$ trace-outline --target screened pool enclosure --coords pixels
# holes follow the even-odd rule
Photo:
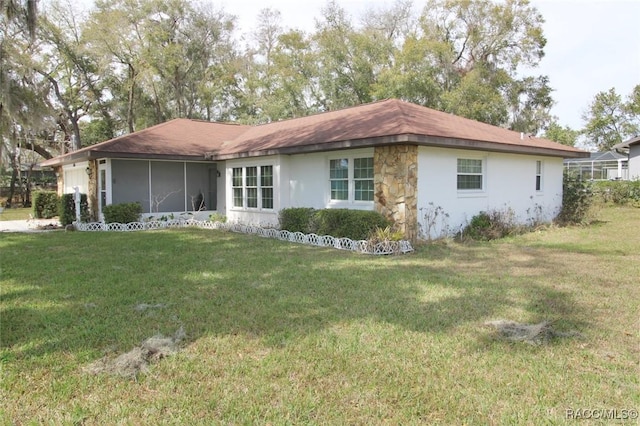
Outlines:
[[[104,205],[134,202],[141,202],[144,213],[211,211],[217,210],[217,194],[216,183],[218,170],[215,163],[184,162],[174,161],[120,160],[113,159],[99,163],[99,174],[98,187],[101,211]]]

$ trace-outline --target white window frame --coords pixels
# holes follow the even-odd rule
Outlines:
[[[544,186],[544,164],[542,160],[536,160],[535,172],[536,170],[535,178],[536,176],[535,183],[535,189],[537,194],[541,194],[543,192]]]
[[[263,211],[264,210],[274,210],[275,200],[275,192],[274,183],[275,177],[274,173],[275,169],[274,165],[270,164],[258,166],[259,170],[259,203]],[[265,176],[263,168],[267,167],[271,167],[271,185],[263,185],[263,176]],[[266,189],[271,189],[271,207],[264,207],[264,198],[265,200],[264,191]]]
[[[99,216],[102,221],[104,219],[103,214],[103,208],[108,205],[112,205],[112,188],[111,167],[111,163],[109,159],[98,159],[98,175],[97,179],[98,187],[98,204]],[[102,174],[104,171],[105,180],[106,181],[102,182]],[[103,206],[102,199],[103,193],[105,197],[105,202]]]
[[[456,159],[456,175],[455,173],[456,181],[456,189],[459,195],[481,195],[486,193],[487,189],[487,162],[486,157],[464,156],[458,156]],[[476,188],[462,189],[458,188],[458,176],[481,176],[481,188]],[[481,173],[475,173],[459,172],[459,160],[469,160],[480,161],[481,169]]]
[[[327,197],[329,206],[334,207],[338,207],[354,205],[365,206],[371,206],[374,204],[374,200],[355,200],[355,193],[356,181],[368,180],[370,179],[355,178],[355,159],[371,159],[373,162],[373,154],[369,153],[353,153],[348,155],[337,155],[328,157],[327,163],[327,172],[328,192]],[[337,160],[347,160],[347,199],[345,200],[332,199],[331,182],[335,180],[346,180],[344,179],[331,179],[331,162]],[[370,180],[374,182],[374,176]]]
[[[275,207],[275,189],[274,185],[275,177],[275,164],[253,164],[251,165],[238,166],[231,167],[231,209],[238,211],[274,211]],[[263,189],[272,189],[272,207],[263,207]],[[271,167],[271,186],[263,186],[262,181],[263,167]],[[252,169],[256,168],[256,185],[248,186],[247,169]],[[248,207],[249,195],[249,189],[255,189],[257,199],[255,207]],[[238,169],[241,170],[241,186],[234,185],[233,172]],[[242,207],[235,204],[236,199],[235,194],[236,189],[242,189]]]

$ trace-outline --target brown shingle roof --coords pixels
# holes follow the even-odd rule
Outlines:
[[[589,154],[576,148],[563,145],[545,139],[532,137],[516,132],[395,99],[391,99],[331,112],[252,127],[235,139],[226,142],[215,157],[220,159],[276,153],[288,153],[317,151],[400,142],[511,152],[526,152],[569,157],[580,157]]]
[[[288,154],[401,143],[458,148],[558,156],[567,158],[589,156],[587,152],[544,139],[524,136],[520,133],[398,100],[392,99],[324,113],[257,126],[215,123],[188,119],[177,119],[76,151],[44,162],[43,166],[53,166],[72,162],[106,157],[187,160],[203,160],[206,156],[214,160],[275,154]]]
[[[150,127],[146,129],[122,136],[43,162],[44,167],[89,159],[112,157],[127,158],[184,159],[203,159],[206,152],[220,148],[223,142],[235,138],[249,127],[241,125],[217,123],[187,119],[175,119],[164,123]]]

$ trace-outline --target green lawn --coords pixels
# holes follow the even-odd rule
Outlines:
[[[639,350],[640,344],[640,209],[606,208],[600,212],[600,222],[589,227],[553,228],[497,242],[472,244],[450,243],[419,247],[415,254],[393,257],[376,257],[286,243],[261,237],[196,229],[130,233],[53,232],[42,234],[0,234],[1,355],[0,424],[301,424],[577,424],[565,410],[619,410],[612,414],[623,418],[625,411],[640,408]],[[148,372],[134,379],[85,372],[85,367],[103,357],[116,358],[155,334],[171,335],[182,326],[188,335],[180,353],[152,364]],[[584,338],[560,338],[539,346],[505,341],[483,323],[497,318],[529,323],[550,320],[557,331],[579,331]],[[164,306],[140,311],[134,308],[141,303]],[[616,420],[617,424],[636,424],[636,420]]]
[[[21,220],[26,220],[30,218],[30,214],[32,214],[32,208],[3,208],[3,210],[0,214],[0,221]]]

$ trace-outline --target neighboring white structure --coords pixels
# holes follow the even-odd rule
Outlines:
[[[594,152],[590,154],[589,158],[571,158],[564,161],[565,168],[570,171],[575,173],[583,179],[588,180],[629,180],[628,157],[626,154],[622,154],[614,150],[603,152]]]
[[[187,212],[202,216],[214,211],[227,216],[230,221],[244,224],[277,226],[280,209],[291,207],[338,208],[375,210],[392,220],[409,240],[456,231],[482,210],[511,210],[518,221],[550,221],[559,211],[562,201],[563,158],[587,157],[589,152],[397,100],[387,100],[366,105],[258,126],[243,126],[178,119],[46,161],[44,165],[62,168],[61,178],[72,182],[60,182],[59,188],[87,185],[90,205],[97,216],[107,204],[139,201],[147,215]]]
[[[637,136],[613,147],[614,149],[623,154],[628,156],[628,174],[630,180],[640,180],[640,136]]]

